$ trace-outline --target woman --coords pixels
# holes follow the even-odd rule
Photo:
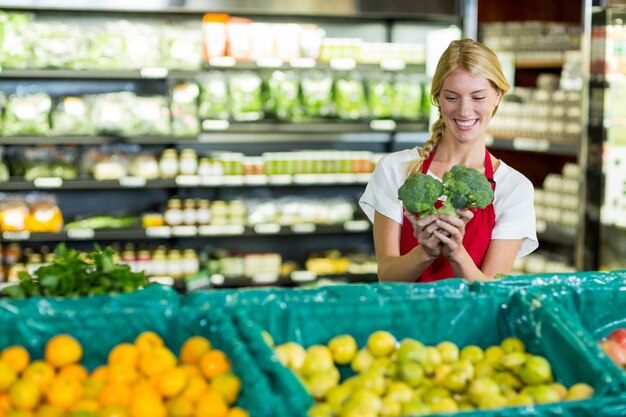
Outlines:
[[[426,282],[461,276],[469,281],[489,281],[497,274],[508,274],[516,258],[526,255],[538,247],[533,200],[534,189],[530,181],[520,173],[491,155],[486,148],[485,141],[488,124],[496,112],[502,96],[510,87],[504,76],[496,55],[487,47],[469,38],[451,42],[439,61],[432,81],[431,99],[439,111],[439,117],[432,127],[432,136],[423,147],[391,153],[380,160],[360,201],[360,205],[373,223],[379,281],[413,281]],[[457,210],[460,218],[443,214],[431,215],[421,219],[404,209],[397,196],[398,189],[409,175],[419,172],[441,179],[444,173],[457,164],[463,164],[484,173],[494,188],[494,200],[484,209]]]

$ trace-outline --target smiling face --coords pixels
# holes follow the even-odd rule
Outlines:
[[[443,82],[441,91],[437,97],[441,111],[441,115],[446,125],[445,138],[452,139],[463,144],[479,141],[484,141],[487,129],[495,107],[499,102],[501,94],[488,79],[476,76],[464,69],[457,69],[448,76]]]

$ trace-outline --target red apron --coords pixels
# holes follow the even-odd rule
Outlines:
[[[475,216],[466,224],[463,245],[478,268],[481,267],[491,240],[492,231],[495,223],[495,214],[492,201],[485,209],[471,209]],[[448,260],[444,256],[439,256],[421,275],[416,281],[423,282],[430,282],[455,277]],[[404,255],[420,244],[415,237],[413,228],[409,220],[404,216],[401,232],[400,249],[401,255]],[[485,175],[490,182],[495,192],[495,183],[493,180],[493,169],[490,156],[485,148]],[[426,175],[436,152],[436,148],[424,162],[422,168],[422,173]],[[437,201],[435,207],[442,207],[442,201]]]

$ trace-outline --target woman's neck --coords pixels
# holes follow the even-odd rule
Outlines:
[[[434,161],[436,161],[450,166],[460,164],[472,167],[483,167],[485,158],[485,147],[484,143],[466,144],[461,144],[451,141],[442,140],[437,149]]]

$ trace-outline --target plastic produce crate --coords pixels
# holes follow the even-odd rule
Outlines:
[[[558,303],[547,309],[533,298],[517,295],[504,305],[500,298],[483,294],[455,294],[449,295],[425,296],[402,300],[391,299],[385,300],[349,301],[338,303],[293,303],[285,313],[289,317],[288,326],[280,331],[270,332],[276,344],[294,341],[305,347],[327,343],[334,336],[346,333],[354,336],[360,348],[364,346],[369,335],[376,330],[388,330],[399,340],[410,336],[427,345],[434,345],[445,340],[452,341],[460,347],[473,344],[483,347],[498,344],[506,337],[515,336],[523,340],[529,352],[544,356],[551,364],[556,380],[568,386],[580,382],[588,383],[595,389],[595,396],[588,400],[486,411],[479,411],[461,414],[465,416],[601,416],[626,415],[626,407],[617,396],[626,388],[615,376],[615,371],[596,352],[589,349],[589,340],[582,340],[579,336],[580,328],[559,310]],[[314,402],[302,385],[293,383],[294,376],[278,360],[272,349],[264,342],[260,327],[244,309],[235,312],[235,322],[258,365],[270,378],[274,392],[283,398],[294,415],[305,416],[307,408]],[[341,369],[342,374],[349,374],[351,370]]]

